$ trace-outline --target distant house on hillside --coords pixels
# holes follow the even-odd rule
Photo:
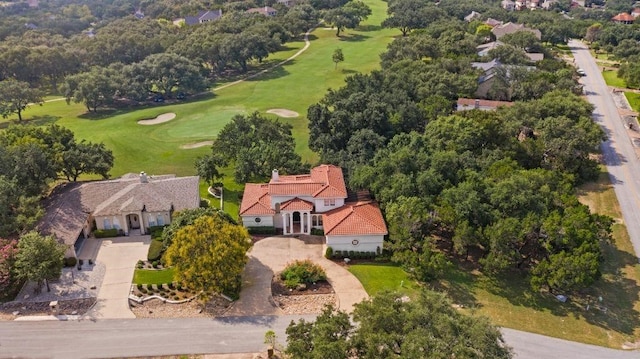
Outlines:
[[[186,25],[191,26],[217,20],[217,19],[221,18],[223,14],[221,9],[215,10],[203,11],[199,12],[196,16],[187,16],[183,19],[176,19],[172,22],[177,25],[183,22]]]
[[[639,17],[640,15],[640,8],[635,8],[631,11],[631,15],[635,18]]]
[[[477,18],[481,17],[481,14],[475,11],[472,11],[472,12],[464,17],[464,19],[466,22],[470,22]]]
[[[134,14],[134,18],[135,17],[140,20],[144,18],[145,15],[144,14],[139,8]]]
[[[508,23],[495,26],[491,31],[497,39],[499,39],[504,36],[510,34],[520,31],[525,31],[533,33],[539,41],[541,38],[541,32],[537,29],[528,28],[523,24],[517,24],[509,22]]]
[[[311,169],[310,174],[290,175],[281,175],[274,169],[269,183],[246,183],[240,210],[240,216],[245,227],[273,227],[281,230],[284,235],[299,234],[311,234],[312,230],[323,230],[326,240],[326,245],[334,250],[347,251],[378,252],[383,249],[384,236],[388,234],[385,222],[377,203],[369,198],[351,198],[347,192],[341,168],[333,165],[321,165]]]
[[[58,187],[47,200],[45,206],[45,214],[37,228],[41,233],[53,235],[61,242],[68,246],[67,257],[76,256],[84,241],[94,229],[102,230],[114,229],[125,235],[148,233],[150,227],[166,225],[172,222],[173,212],[200,207],[199,176],[179,177],[172,175],[149,176],[143,172],[139,175],[129,174],[117,179],[82,183],[69,183]]]
[[[276,0],[277,5],[278,4],[281,4],[287,7],[291,7],[291,6],[295,5],[296,1],[294,0]]]
[[[502,101],[497,101],[480,99],[458,98],[457,103],[457,111],[465,111],[470,110],[477,109],[485,111],[493,111],[500,107],[508,107],[513,106],[514,102]]]
[[[506,10],[511,11],[515,10],[516,9],[516,5],[514,1],[508,0],[503,0],[501,3],[501,7]]]
[[[631,24],[635,21],[635,17],[627,13],[620,13],[612,18],[611,20],[618,23],[625,24]]]
[[[248,13],[257,13],[261,14],[265,16],[276,16],[277,14],[277,10],[273,8],[268,6],[263,6],[265,7],[251,8],[246,11]]]
[[[560,1],[558,0],[546,0],[542,3],[541,7],[546,10],[548,10],[552,9],[554,5],[555,5]]]

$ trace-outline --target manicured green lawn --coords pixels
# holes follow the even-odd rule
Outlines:
[[[417,284],[407,276],[406,272],[401,268],[392,264],[376,263],[369,263],[367,264],[360,264],[350,265],[348,269],[362,284],[369,295],[374,295],[379,292],[384,291],[397,291],[405,294],[411,297],[415,296],[418,292],[419,288]]]
[[[625,81],[617,76],[617,69],[616,71],[612,70],[607,70],[602,73],[606,83],[609,86],[617,87],[622,88],[626,88],[626,84]]]
[[[640,112],[640,95],[639,93],[629,92],[625,92],[625,95],[632,109],[637,112]]]
[[[174,278],[174,272],[173,268],[168,268],[166,269],[158,270],[154,270],[136,269],[134,273],[133,282],[135,284],[158,284],[169,283],[173,282]]]

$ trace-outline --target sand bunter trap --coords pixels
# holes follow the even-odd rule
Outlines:
[[[183,149],[193,149],[205,146],[209,146],[213,144],[213,141],[201,141],[203,142],[199,142],[181,145],[180,148]]]
[[[297,112],[285,109],[270,109],[266,111],[266,113],[273,114],[274,114],[280,117],[287,118],[299,117],[299,115]]]
[[[166,113],[164,114],[158,115],[156,118],[150,119],[139,120],[137,123],[141,125],[154,125],[166,122],[173,120],[176,116],[176,114],[174,113]]]

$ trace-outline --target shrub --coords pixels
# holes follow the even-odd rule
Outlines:
[[[380,255],[381,253],[381,248],[382,247],[378,246],[376,248],[376,255]]]
[[[332,247],[327,247],[325,254],[325,258],[330,259],[333,257],[333,251]]]
[[[348,251],[349,255],[349,257],[353,257],[352,258],[355,256],[355,252],[353,250],[349,250],[351,251]]]
[[[84,264],[84,260],[83,259],[79,259],[78,262],[79,266],[82,266]]]
[[[324,236],[324,231],[322,229],[316,228],[312,228],[310,232],[311,236],[312,235]]]
[[[106,229],[102,230],[96,230],[93,232],[96,238],[103,238],[116,237],[120,234],[119,233],[117,229]]]
[[[165,226],[152,226],[148,228],[148,232],[150,235],[152,239],[160,239],[164,230]]]
[[[158,261],[153,261],[152,263],[152,267],[154,268],[158,268]]]
[[[286,267],[280,275],[281,280],[283,280],[286,287],[289,288],[295,288],[301,284],[309,284],[317,282],[317,281],[326,280],[326,273],[319,265],[315,264],[309,260],[297,260]]]
[[[140,292],[141,291],[143,290],[143,285],[139,283],[138,285],[137,283],[137,288]]]
[[[171,290],[175,289],[175,284],[172,282],[168,284],[169,289],[173,289]]]
[[[180,297],[176,295],[174,296],[173,297],[174,300],[179,300],[180,298]]]
[[[343,254],[341,250],[336,250],[334,253],[335,258],[342,258]]]
[[[272,235],[276,234],[276,227],[265,226],[263,227],[248,227],[247,229],[249,233],[249,234],[256,235],[263,235],[261,234],[268,235]]]
[[[76,266],[77,262],[77,258],[73,257],[68,257],[64,259],[64,263],[65,267],[72,267]]]
[[[93,265],[93,260],[91,259],[88,260],[89,265]]]
[[[152,240],[150,244],[147,256],[148,261],[156,262],[160,259],[163,253],[163,245],[162,241],[158,240]]]

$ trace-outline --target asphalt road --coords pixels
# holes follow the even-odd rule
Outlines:
[[[569,42],[577,66],[585,70],[587,75],[581,78],[588,101],[595,106],[593,117],[594,121],[601,125],[608,137],[608,141],[602,144],[603,157],[617,197],[620,204],[621,212],[637,257],[640,257],[640,161],[636,155],[634,148],[618,110],[609,90],[594,59],[589,52],[587,46],[579,41],[573,40]]]

